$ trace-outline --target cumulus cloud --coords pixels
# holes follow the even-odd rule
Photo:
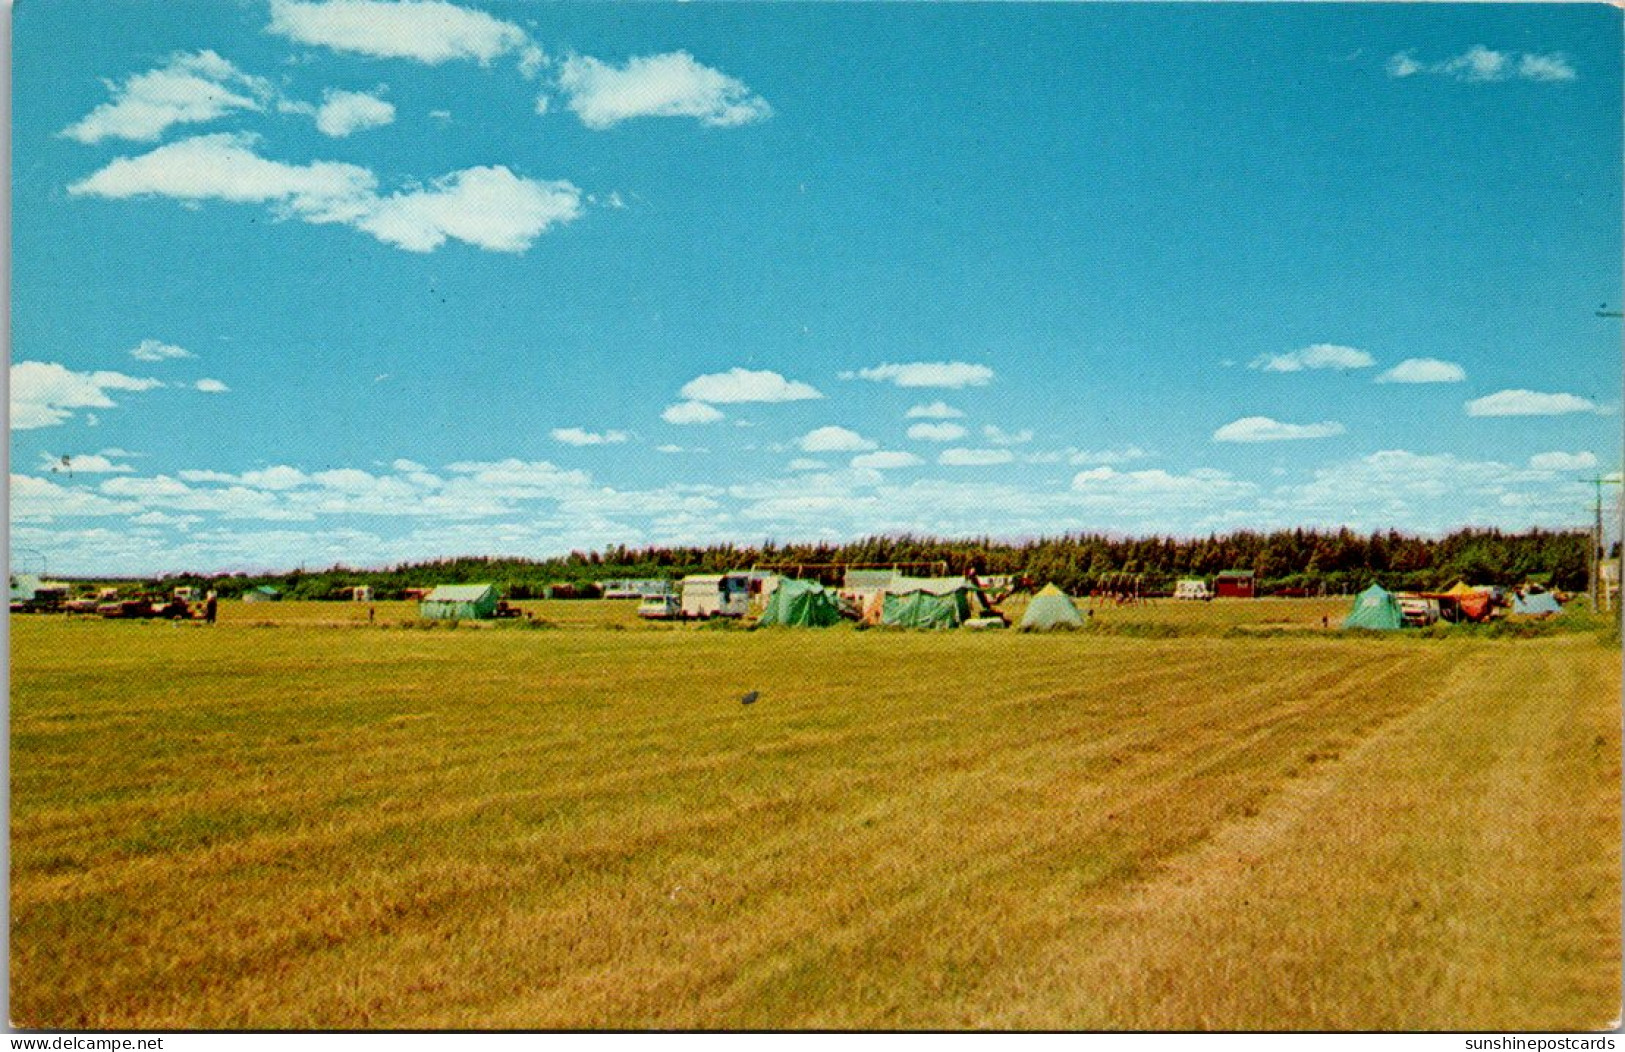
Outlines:
[[[62,135],[90,145],[109,138],[154,142],[172,125],[214,121],[235,111],[262,111],[273,90],[267,81],[246,74],[212,50],[172,55],[165,65],[130,77],[122,83],[108,85],[112,98],[63,131]]]
[[[1593,469],[1597,466],[1598,461],[1594,454],[1587,451],[1576,453],[1555,451],[1533,455],[1529,460],[1529,466],[1537,470],[1560,471],[1573,471]]]
[[[1515,78],[1538,82],[1560,82],[1576,80],[1577,73],[1562,53],[1522,53],[1492,49],[1482,45],[1476,45],[1461,54],[1433,63],[1420,62],[1410,51],[1395,54],[1387,62],[1387,71],[1391,77],[1404,78],[1424,74],[1436,75],[1471,83],[1497,82]]]
[[[301,43],[380,58],[409,59],[432,65],[454,60],[473,60],[485,65],[504,54],[517,53],[524,64],[535,65],[541,58],[522,28],[487,14],[436,0],[329,0],[320,3],[295,0],[272,0],[269,32]]]
[[[711,405],[696,401],[684,401],[667,407],[661,414],[662,419],[671,424],[682,425],[713,423],[724,419],[724,414]]]
[[[206,393],[226,393],[231,389],[220,380],[211,378],[202,378],[195,382],[195,390]]]
[[[1403,361],[1377,376],[1375,382],[1411,384],[1460,382],[1466,379],[1465,370],[1458,364],[1434,358],[1411,358]]]
[[[145,391],[164,386],[159,380],[133,377],[113,371],[76,372],[58,363],[26,361],[13,364],[10,373],[10,425],[13,430],[27,430],[58,425],[72,417],[75,409],[114,408],[116,404],[109,395],[110,391]]]
[[[1370,367],[1375,363],[1370,354],[1355,348],[1329,344],[1316,344],[1301,349],[1285,353],[1260,355],[1249,364],[1249,368],[1272,372],[1295,372],[1318,369],[1349,370]]]
[[[1521,389],[1508,389],[1465,402],[1466,414],[1475,417],[1527,416],[1558,415],[1581,412],[1598,412],[1600,406],[1587,399],[1569,393],[1544,393]]]
[[[1217,429],[1212,436],[1214,441],[1244,443],[1325,438],[1343,434],[1346,430],[1342,424],[1332,421],[1309,424],[1292,424],[1279,422],[1271,418],[1260,416],[1240,418]]]
[[[965,414],[961,411],[939,400],[931,403],[913,406],[906,412],[905,417],[909,419],[952,419],[963,418]]]
[[[629,436],[623,431],[609,430],[601,433],[591,432],[578,427],[552,429],[550,433],[553,439],[562,443],[574,446],[588,446],[625,443]]]
[[[789,462],[788,469],[794,471],[810,471],[827,469],[828,465],[825,461],[810,458],[795,458]]]
[[[1073,465],[1096,464],[1112,464],[1123,463],[1146,458],[1150,455],[1146,450],[1134,445],[1092,451],[1086,450],[1074,450],[1069,453],[1068,460]]]
[[[324,101],[314,116],[318,130],[331,137],[346,137],[355,132],[389,125],[395,118],[395,106],[373,94],[339,90],[329,90],[324,93]]]
[[[567,97],[569,107],[587,127],[602,130],[634,117],[691,117],[711,126],[735,126],[765,119],[773,112],[767,102],[755,94],[741,81],[701,64],[685,51],[665,54],[635,57],[619,68],[591,57],[573,56],[564,61],[558,75],[558,87]]]
[[[904,388],[935,387],[955,389],[989,384],[995,374],[986,366],[960,362],[917,362],[913,363],[884,363],[878,366],[840,374],[842,379],[861,379],[877,382],[888,382]]]
[[[469,168],[437,179],[429,188],[397,194],[376,203],[355,225],[385,242],[411,251],[428,252],[452,238],[490,251],[524,252],[548,227],[574,220],[582,213],[581,192],[568,181],[540,181],[518,177],[503,166]]]
[[[939,456],[937,461],[940,465],[968,467],[987,466],[1010,463],[1014,460],[1014,453],[1008,449],[951,448],[943,451]]]
[[[919,423],[910,426],[907,430],[907,437],[915,440],[941,442],[954,441],[964,437],[967,432],[964,427],[953,423]]]
[[[860,452],[876,449],[876,444],[853,431],[839,426],[825,426],[814,430],[802,436],[798,441],[799,448],[806,452]]]
[[[864,470],[884,470],[916,466],[924,462],[918,456],[912,453],[900,451],[878,451],[857,455],[851,459],[850,465],[853,469]]]
[[[178,346],[163,343],[157,340],[146,339],[128,353],[138,361],[153,362],[173,359],[194,358],[193,354]]]
[[[1226,473],[1211,469],[1195,469],[1183,476],[1158,469],[1122,472],[1108,466],[1101,466],[1076,473],[1071,484],[1073,490],[1100,499],[1121,501],[1125,498],[1143,500],[1188,500],[1212,502],[1243,498],[1257,489],[1253,484],[1235,479]]]
[[[120,158],[69,188],[69,194],[117,199],[167,197],[189,202],[212,200],[268,205],[279,218],[298,218],[310,223],[340,223],[365,231],[382,241],[410,251],[428,252],[452,238],[492,251],[523,252],[548,227],[573,220],[581,214],[581,192],[569,182],[523,179],[501,166],[472,168],[445,175],[427,187],[379,197],[376,178],[370,170],[346,163],[320,161],[297,166],[263,158],[255,152],[256,135],[218,134],[185,139],[137,157]]]
[[[38,470],[50,472],[69,472],[73,474],[98,474],[131,473],[135,470],[129,465],[117,463],[107,456],[100,454],[86,454],[58,456],[42,452]]]
[[[724,404],[757,402],[774,403],[823,398],[823,394],[806,383],[791,381],[773,371],[754,371],[736,367],[724,373],[702,375],[685,384],[679,392],[681,397],[698,402]]]

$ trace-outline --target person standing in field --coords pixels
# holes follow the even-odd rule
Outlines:
[[[204,618],[207,624],[215,624],[217,615],[217,593],[212,590],[207,593],[204,605]]]

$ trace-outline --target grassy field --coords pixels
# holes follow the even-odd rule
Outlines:
[[[12,618],[12,1018],[26,1027],[814,1027],[1575,1029],[1607,1026],[1618,1014],[1620,979],[1620,653],[1588,632],[1527,639],[1352,638],[1332,631],[1347,602],[1263,601],[1101,609],[1102,625],[1160,625],[1167,639],[1104,630],[1072,634],[740,631],[638,624],[628,603],[525,603],[553,628],[402,629],[410,607],[325,604],[224,605],[217,626]]]

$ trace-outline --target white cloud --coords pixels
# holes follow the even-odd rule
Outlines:
[[[534,65],[529,37],[520,27],[484,13],[435,0],[330,0],[320,3],[272,0],[269,31],[301,43],[382,58],[410,59],[432,65],[454,60],[475,60],[484,65],[506,53],[519,52],[522,63]]]
[[[113,500],[76,486],[65,486],[44,478],[14,473],[9,476],[10,514],[14,529],[12,537],[15,541],[15,524],[22,522],[49,522],[68,517],[85,517],[129,514],[140,510],[139,506],[126,501]]]
[[[1195,469],[1185,475],[1176,475],[1160,469],[1121,472],[1107,465],[1078,472],[1070,484],[1075,492],[1087,495],[1099,502],[1128,503],[1143,507],[1162,501],[1189,501],[1195,503],[1219,503],[1238,500],[1252,494],[1256,488],[1253,484],[1235,479],[1226,473],[1211,469]]]
[[[931,403],[913,406],[905,414],[906,419],[951,419],[962,418],[965,414],[961,411],[939,400]]]
[[[1020,445],[1031,441],[1034,436],[1033,430],[1027,429],[1016,432],[1007,432],[994,425],[988,425],[983,428],[983,435],[987,440],[995,445]]]
[[[1498,51],[1476,44],[1466,52],[1440,64],[1435,71],[1458,79],[1472,81],[1486,81],[1504,79],[1510,71],[1511,58],[1508,53]]]
[[[1015,459],[1013,452],[1007,449],[952,448],[943,451],[938,458],[938,464],[946,466],[988,466],[1009,463]]]
[[[635,57],[619,68],[590,57],[572,56],[564,61],[558,75],[558,87],[568,98],[568,105],[588,128],[605,129],[630,118],[655,116],[695,118],[710,126],[734,126],[765,119],[772,114],[771,106],[740,81],[701,64],[685,52]]]
[[[1285,353],[1260,355],[1249,364],[1249,368],[1272,372],[1294,372],[1318,369],[1348,370],[1370,367],[1375,363],[1370,354],[1355,348],[1328,344],[1316,344],[1301,349]]]
[[[453,238],[493,251],[522,252],[550,225],[572,221],[581,214],[581,192],[568,182],[519,178],[503,166],[470,168],[440,177],[427,189],[408,190],[386,198],[378,196],[373,172],[351,164],[328,162],[292,165],[260,157],[253,149],[257,136],[218,134],[183,140],[134,158],[120,158],[68,189],[71,195],[123,199],[158,195],[195,203],[210,200],[268,205],[279,218],[298,218],[311,223],[342,223],[370,233],[382,241],[412,251],[427,252]]]
[[[312,484],[313,480],[302,471],[287,465],[277,465],[269,468],[252,470],[237,475],[207,470],[183,470],[178,472],[178,477],[185,482],[209,482],[275,491],[288,490]]]
[[[1524,54],[1520,60],[1518,67],[1518,75],[1524,79],[1545,82],[1571,81],[1577,78],[1577,73],[1562,54]]]
[[[876,444],[853,431],[840,426],[826,426],[814,430],[802,436],[798,441],[799,448],[806,452],[860,452],[876,449]]]
[[[1586,399],[1569,393],[1543,393],[1520,389],[1508,389],[1465,402],[1466,414],[1475,417],[1557,415],[1580,412],[1598,412],[1600,407]]]
[[[1425,72],[1426,68],[1420,63],[1408,52],[1394,54],[1387,63],[1387,70],[1390,76],[1397,78],[1402,78],[1412,76],[1418,73]]]
[[[516,253],[525,251],[551,225],[571,222],[582,213],[581,191],[568,181],[540,181],[517,177],[504,166],[469,168],[434,180],[432,187],[394,195],[378,203],[355,224],[383,241],[411,251],[428,252],[452,238],[487,250]]]
[[[1557,53],[1523,53],[1495,50],[1479,44],[1463,53],[1432,64],[1419,61],[1408,51],[1395,54],[1387,62],[1387,71],[1391,77],[1402,78],[1424,73],[1447,77],[1460,81],[1474,83],[1496,82],[1516,78],[1539,82],[1562,82],[1576,79],[1577,73],[1564,55]]]
[[[71,417],[77,408],[113,408],[117,404],[108,396],[108,391],[145,391],[164,386],[155,379],[137,378],[110,371],[83,373],[70,370],[58,363],[26,361],[12,365],[10,375],[10,425],[13,430],[25,430],[58,425]]]
[[[163,343],[157,340],[146,339],[129,352],[132,358],[146,362],[155,362],[164,360],[190,358],[196,357],[181,347]]]
[[[924,462],[913,453],[898,451],[878,451],[857,455],[851,459],[850,467],[860,470],[884,470],[916,466]]]
[[[861,379],[877,382],[889,382],[904,388],[937,387],[956,389],[989,384],[995,374],[986,366],[960,362],[917,362],[913,363],[884,363],[879,366],[840,374],[842,379]]]
[[[907,437],[915,440],[941,442],[952,441],[965,437],[967,431],[963,426],[952,423],[919,423],[910,426],[907,430]]]
[[[725,414],[710,405],[696,401],[685,401],[667,407],[661,414],[662,419],[671,424],[681,425],[714,423],[723,419]]]
[[[1122,447],[1115,447],[1096,451],[1080,450],[1071,451],[1067,460],[1073,465],[1096,464],[1112,464],[1123,463],[1146,458],[1151,454],[1138,446],[1130,445]]]
[[[1466,379],[1465,370],[1458,364],[1434,358],[1412,358],[1403,361],[1376,377],[1376,383],[1398,383],[1407,384],[1460,382]]]
[[[68,188],[70,195],[121,199],[144,196],[164,196],[186,201],[223,200],[228,202],[274,204],[284,215],[296,215],[311,222],[352,222],[364,214],[374,198],[375,178],[369,170],[345,163],[317,162],[307,165],[289,165],[259,157],[253,150],[257,135],[221,133],[182,140],[137,157],[120,157],[94,174]]]
[[[587,446],[624,443],[629,437],[625,432],[610,430],[601,433],[591,432],[578,427],[552,429],[550,433],[554,440],[573,446]]]
[[[392,462],[391,467],[395,470],[401,472],[423,472],[427,470],[425,466],[417,462],[403,458],[399,458]]]
[[[703,375],[685,384],[679,393],[681,397],[699,402],[724,404],[754,402],[774,403],[823,398],[822,394],[810,385],[797,381],[789,381],[778,373],[769,371],[754,371],[736,367],[725,373]]]
[[[1343,434],[1346,430],[1342,424],[1331,421],[1312,424],[1291,424],[1279,422],[1267,417],[1254,416],[1239,419],[1217,429],[1212,436],[1214,441],[1244,443],[1290,440],[1319,439]]]
[[[93,144],[107,138],[154,142],[172,125],[213,121],[234,111],[261,111],[272,92],[267,81],[245,74],[212,50],[173,55],[164,66],[130,77],[121,84],[108,84],[113,99],[96,107],[92,112],[61,133],[82,143]]]
[[[227,393],[230,389],[227,385],[217,379],[209,378],[204,378],[196,381],[195,386],[196,390],[206,393]]]
[[[1598,461],[1594,454],[1587,451],[1576,453],[1554,451],[1535,455],[1529,458],[1529,466],[1537,470],[1560,471],[1576,471],[1596,468]]]
[[[396,111],[392,104],[372,94],[339,90],[324,91],[324,101],[316,113],[316,127],[323,133],[331,137],[345,137],[357,131],[386,126],[394,121]]]
[[[38,470],[49,472],[62,472],[76,475],[88,474],[131,473],[135,470],[128,465],[116,463],[108,457],[100,454],[85,454],[58,456],[43,452]]]
[[[829,464],[820,460],[809,458],[795,458],[789,462],[788,469],[794,471],[809,471],[826,469]]]

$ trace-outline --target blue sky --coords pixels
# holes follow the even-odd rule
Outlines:
[[[601,544],[833,538],[902,530],[1018,536],[1082,529],[1138,533],[1306,525],[1439,531],[1460,525],[1566,525],[1585,521],[1590,477],[1619,469],[1621,372],[1618,309],[1621,256],[1621,12],[1601,5],[600,5],[278,0],[272,3],[22,4],[15,13],[11,499],[14,563],[45,557],[52,572],[121,573],[361,564],[461,553],[544,555]]]

